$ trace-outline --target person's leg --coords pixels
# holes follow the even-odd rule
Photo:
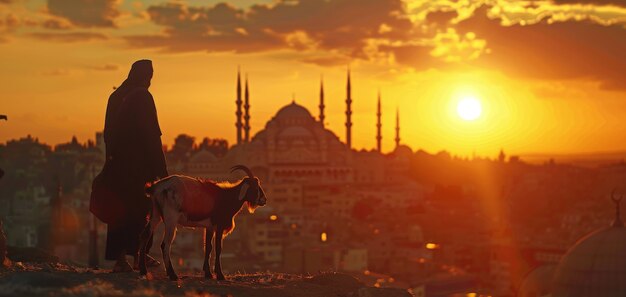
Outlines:
[[[119,256],[123,249],[123,232],[120,232],[120,227],[109,224],[107,227],[107,233],[105,255],[105,259],[114,261],[119,259]]]
[[[125,272],[132,271],[132,267],[130,265],[126,260],[125,254],[126,254],[124,246],[125,234],[123,226],[117,226],[107,225],[107,239],[105,257],[108,260],[112,260],[116,261],[112,272]]]

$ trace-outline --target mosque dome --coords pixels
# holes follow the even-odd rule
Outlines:
[[[539,297],[550,296],[551,292],[551,282],[556,266],[552,264],[540,266],[534,269],[529,273],[525,276],[518,290],[517,297]]]
[[[279,135],[282,138],[313,138],[313,134],[307,129],[301,126],[292,126],[294,127],[289,127],[283,130]]]
[[[202,150],[194,154],[190,159],[190,163],[209,163],[214,162],[218,159],[217,158],[213,153],[205,149]]]
[[[310,119],[312,116],[308,110],[304,107],[292,101],[292,103],[282,108],[277,112],[276,117],[277,119],[300,118]]]
[[[626,229],[619,215],[619,200],[614,200],[618,205],[616,218],[611,226],[594,232],[580,239],[562,258],[556,270],[553,285],[553,297],[577,297],[598,296],[609,297],[626,296]]]
[[[405,157],[410,157],[413,153],[410,147],[409,147],[405,145],[399,145],[394,149],[393,154],[398,156]]]

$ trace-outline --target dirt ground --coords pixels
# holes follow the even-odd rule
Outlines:
[[[375,288],[367,287],[359,280],[351,276],[338,273],[326,273],[310,276],[275,273],[246,274],[228,275],[226,281],[207,280],[201,275],[178,274],[182,278],[175,282],[169,280],[161,270],[154,269],[150,280],[140,278],[138,272],[113,274],[106,270],[94,270],[69,266],[61,264],[31,264],[15,263],[10,269],[0,269],[0,296],[145,296],[228,297],[346,297],[408,297],[413,296],[405,290],[386,288]]]

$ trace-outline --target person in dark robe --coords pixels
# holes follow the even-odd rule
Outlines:
[[[158,121],[156,109],[152,95],[148,90],[153,74],[152,62],[148,60],[140,60],[133,64],[128,77],[111,95],[108,102],[106,111],[104,137],[106,148],[106,157],[105,166],[108,171],[107,182],[115,196],[110,199],[117,199],[117,203],[111,203],[112,207],[120,208],[115,210],[119,215],[114,222],[107,224],[106,260],[117,260],[112,272],[124,272],[134,270],[126,260],[126,255],[134,256],[136,267],[138,254],[139,236],[147,222],[150,206],[150,200],[145,197],[144,187],[147,182],[151,182],[168,175],[161,140],[161,132]],[[150,256],[147,264],[154,266],[161,264]],[[147,253],[152,245],[152,237],[146,248]]]

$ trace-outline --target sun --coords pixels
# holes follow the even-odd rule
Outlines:
[[[468,121],[472,121],[478,119],[481,115],[482,111],[482,107],[480,101],[474,97],[464,97],[458,102],[457,107],[457,112],[460,117],[464,120]]]

